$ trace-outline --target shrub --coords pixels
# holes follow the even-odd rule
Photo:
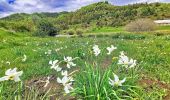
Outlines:
[[[126,25],[125,29],[130,32],[140,32],[153,31],[156,29],[156,22],[155,24],[152,20],[148,19],[140,19],[136,20],[132,22],[127,25]]]
[[[73,30],[68,30],[66,34],[70,35],[74,35],[75,33],[75,31]]]
[[[53,26],[54,25],[49,22],[45,20],[41,20],[38,24],[37,22],[37,29],[35,33],[36,36],[43,36],[41,37],[48,36],[54,36],[58,34],[59,30],[58,28],[57,30],[57,28]]]

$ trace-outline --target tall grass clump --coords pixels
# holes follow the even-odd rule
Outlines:
[[[105,70],[106,71],[101,70],[99,66],[95,67],[91,65],[86,64],[81,70],[80,68],[79,74],[76,75],[75,80],[76,80],[75,83],[74,87],[76,87],[74,92],[80,98],[84,100],[116,100],[127,99],[140,98],[140,97],[137,92],[138,92],[139,88],[135,86],[131,82],[127,82],[129,81],[133,81],[128,79],[128,81],[122,86],[114,86],[114,87],[109,84],[109,78],[113,78],[113,72],[110,68]]]

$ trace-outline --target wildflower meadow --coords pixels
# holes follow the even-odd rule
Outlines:
[[[13,40],[9,37],[4,37],[0,45],[0,53],[1,51],[0,60],[0,96],[1,100],[54,100],[68,100],[72,99],[89,100],[139,100],[162,99],[166,98],[169,91],[167,84],[170,80],[169,75],[169,45],[169,37],[165,36],[160,37],[148,35],[143,35],[146,39],[138,39],[137,37],[129,38],[117,38],[113,35],[108,37],[89,37],[53,38],[49,37],[45,38],[36,38],[24,36],[24,38],[20,38],[20,36],[13,36]]]

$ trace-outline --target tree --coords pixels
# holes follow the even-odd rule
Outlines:
[[[127,25],[125,26],[127,27],[125,27],[127,31],[132,32],[137,32],[148,31],[152,31],[156,29],[156,22],[155,24],[152,20],[148,19],[139,19],[137,20],[136,20],[132,22]]]
[[[54,26],[53,24],[46,20],[44,20],[42,19],[37,25],[37,29],[35,33],[36,36],[42,36],[40,37],[49,36],[54,36],[58,34],[59,31],[60,30],[55,27]]]

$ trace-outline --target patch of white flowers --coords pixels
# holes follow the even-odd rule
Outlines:
[[[66,71],[63,72],[62,70],[61,75],[64,77],[60,78],[58,76],[57,81],[57,82],[63,85],[64,86],[64,90],[66,94],[70,93],[70,90],[73,90],[72,83],[74,81],[72,77],[68,76],[68,72]]]
[[[74,58],[67,56],[69,57],[64,57],[64,60],[62,61],[57,60],[53,61],[51,61],[53,60],[49,61],[50,66],[51,64],[51,69],[55,69],[57,71],[61,71],[62,78],[58,77],[57,80],[58,83],[63,85],[65,93],[67,94],[70,93],[71,89],[72,91],[73,89],[72,85],[74,80],[73,79],[72,77],[68,75],[68,71],[66,70],[61,70],[63,69],[59,67],[59,65],[61,62],[65,62],[66,64],[66,68],[70,69],[72,66],[76,66],[76,64],[72,62],[74,61],[74,60],[78,58],[79,57]],[[48,79],[47,82],[48,84]]]
[[[136,60],[130,59],[123,53],[125,52],[121,52],[121,55],[120,53],[118,64],[126,67],[127,68],[132,68],[136,66]]]

